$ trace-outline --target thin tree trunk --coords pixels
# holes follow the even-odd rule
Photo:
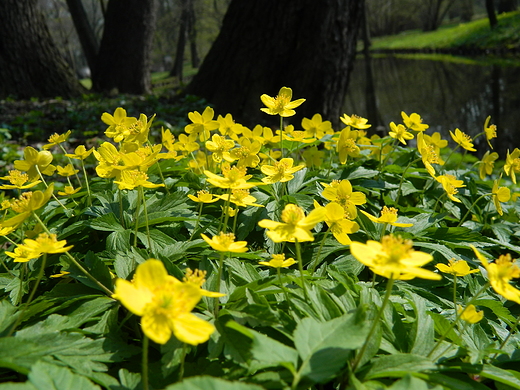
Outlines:
[[[94,68],[99,47],[94,31],[91,26],[81,0],[66,0],[76,31],[82,47],[83,52],[86,58],[88,66],[91,70]]]
[[[497,18],[495,12],[493,0],[486,0],[485,3],[489,21],[491,29],[494,29],[497,25],[498,23]]]
[[[175,57],[173,67],[169,75],[175,77],[180,81],[182,81],[183,74],[184,58],[185,49],[188,33],[188,23],[189,25],[188,17],[187,0],[181,0],[181,12],[179,28],[179,32]]]

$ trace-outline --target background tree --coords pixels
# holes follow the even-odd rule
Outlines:
[[[423,18],[424,22],[423,29],[425,31],[433,31],[437,29],[446,15],[452,5],[454,4],[455,0],[424,0],[423,9]]]
[[[247,125],[254,124],[260,118],[260,95],[264,93],[274,96],[282,86],[292,87],[295,99],[303,97],[308,100],[296,111],[301,115],[310,116],[319,112],[331,121],[339,117],[354,59],[358,30],[361,23],[362,4],[358,1],[328,0],[317,2],[313,0],[233,0],[230,4],[218,36],[195,77],[186,89],[186,93],[203,97],[213,104],[221,114],[232,113],[236,119]]]
[[[22,2],[15,0],[1,0],[0,8],[0,99],[11,95],[19,98],[42,97],[53,97],[60,96],[66,98],[78,95],[84,90],[54,44],[44,19],[37,6],[37,0],[27,0]]]
[[[498,22],[497,17],[495,13],[494,2],[493,0],[485,0],[485,4],[491,29],[493,29],[497,26]]]
[[[104,31],[95,65],[92,71],[93,90],[100,92],[109,92],[116,89],[121,93],[140,94],[151,92],[150,65],[150,57],[156,18],[157,0],[110,0],[106,10]]]
[[[181,16],[179,26],[179,32],[174,63],[170,75],[178,78],[178,80],[182,81],[183,73],[185,49],[187,41],[189,41],[191,55],[192,65],[193,68],[198,68],[200,60],[197,49],[196,38],[195,20],[194,1],[192,0],[181,0]]]

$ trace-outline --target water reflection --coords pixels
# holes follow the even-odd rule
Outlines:
[[[345,114],[355,113],[368,118],[370,122],[379,127],[387,135],[389,122],[402,123],[400,111],[419,113],[430,126],[430,131],[440,131],[445,137],[449,137],[448,131],[457,128],[473,136],[482,132],[485,119],[488,115],[492,116],[491,123],[496,124],[498,129],[498,139],[494,140],[494,146],[501,158],[505,158],[505,151],[520,146],[520,67],[502,67],[495,65],[488,66],[439,61],[402,58],[396,56],[374,57],[368,63],[362,57],[356,60],[345,103]],[[481,137],[476,144],[482,154],[488,149]],[[372,73],[373,81],[369,80]]]

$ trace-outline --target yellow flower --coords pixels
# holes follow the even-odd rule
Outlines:
[[[11,201],[11,209],[18,214],[11,218],[2,222],[2,225],[6,227],[18,227],[26,218],[30,216],[32,212],[37,210],[44,206],[49,200],[53,193],[54,183],[51,183],[47,189],[43,193],[42,191],[26,192],[20,195],[19,199]]]
[[[305,137],[310,138],[314,138],[321,139],[324,135],[329,134],[333,134],[334,132],[330,121],[322,121],[322,116],[319,114],[315,114],[311,119],[303,118],[301,123],[302,127],[305,131]]]
[[[197,196],[190,194],[186,195],[195,202],[200,203],[213,203],[219,200],[218,196],[214,198],[212,194],[205,190],[200,190],[198,191],[197,192]]]
[[[324,221],[338,242],[344,245],[348,245],[352,242],[348,234],[356,233],[359,229],[359,225],[355,222],[350,220],[345,217],[345,212],[342,206],[335,202],[330,202],[324,207],[320,206],[315,200],[314,204],[316,209],[322,208],[325,209]]]
[[[94,148],[87,150],[85,146],[83,145],[79,145],[75,150],[73,154],[65,154],[65,156],[66,156],[73,159],[84,160],[93,152]]]
[[[237,206],[244,207],[250,206],[261,207],[265,206],[255,203],[257,199],[249,193],[249,189],[233,189],[231,194],[225,194],[216,197],[225,201],[229,201]]]
[[[475,306],[471,304],[464,309],[461,306],[457,305],[458,307],[458,313],[463,321],[467,322],[471,324],[475,324],[483,319],[484,313],[483,311],[477,311]]]
[[[501,202],[508,202],[511,198],[511,193],[509,188],[505,187],[499,187],[498,182],[498,180],[495,180],[492,189],[492,193],[493,203],[497,211],[501,216],[503,215],[503,211],[501,206]]]
[[[348,115],[344,114],[342,114],[344,115],[339,119],[347,126],[354,127],[354,128],[363,130],[368,128],[372,126],[366,122],[368,121],[368,120],[357,115],[346,116]]]
[[[412,250],[412,241],[403,239],[392,235],[387,235],[382,238],[382,242],[369,240],[365,245],[359,242],[352,242],[350,245],[351,252],[354,257],[363,264],[369,267],[374,273],[390,279],[409,280],[416,277],[425,279],[436,280],[440,280],[441,276],[431,271],[420,268],[434,259],[430,254]]]
[[[69,130],[65,133],[60,135],[56,133],[55,133],[48,138],[48,140],[49,144],[44,145],[43,148],[45,150],[49,149],[54,146],[62,143],[66,141],[70,135],[71,134],[71,130]]]
[[[281,217],[283,223],[265,219],[258,222],[259,227],[268,229],[267,235],[273,242],[281,242],[285,241],[294,242],[314,241],[314,238],[311,229],[318,223],[324,220],[325,214],[325,208],[313,209],[308,216],[305,216],[304,210],[294,204],[287,204],[282,212]]]
[[[133,117],[128,117],[125,109],[118,107],[114,112],[114,116],[106,112],[102,114],[101,119],[105,124],[109,125],[105,132],[105,135],[110,138],[114,139],[115,142],[121,142],[124,138],[130,134],[130,126],[137,122],[137,118]]]
[[[398,217],[398,210],[393,207],[388,208],[387,206],[383,206],[381,213],[381,217],[377,218],[362,210],[360,210],[363,214],[367,216],[372,222],[388,224],[393,226],[402,227],[409,227],[414,225],[411,223],[400,223],[396,222]]]
[[[493,170],[495,161],[497,160],[499,156],[497,152],[490,153],[490,151],[487,151],[482,158],[482,159],[479,165],[479,176],[483,181],[487,175],[491,175],[491,174]]]
[[[50,278],[58,278],[65,277],[71,273],[67,271],[62,271],[64,270],[60,271],[60,273],[51,275],[50,274]]]
[[[120,180],[113,181],[118,185],[119,190],[132,190],[138,187],[153,188],[164,187],[164,184],[155,184],[148,181],[148,176],[146,173],[136,170],[123,170],[120,176]]]
[[[206,141],[205,145],[207,150],[212,151],[212,157],[215,162],[220,163],[223,158],[223,154],[235,146],[235,142],[219,135],[218,134],[214,134],[211,139],[211,141]]]
[[[520,173],[520,149],[516,148],[515,148],[511,154],[510,154],[508,149],[506,160],[504,167],[504,170],[507,175],[511,177],[512,181],[516,184],[516,173]]]
[[[404,112],[402,111],[401,113],[404,124],[410,129],[420,132],[422,132],[429,128],[429,125],[425,124],[422,123],[422,118],[417,113],[413,113],[409,116]]]
[[[118,300],[132,313],[142,317],[141,324],[144,334],[152,340],[160,344],[164,344],[171,338],[172,332],[178,340],[187,344],[196,345],[207,341],[215,329],[214,326],[191,313],[203,295],[200,287],[190,282],[184,283],[169,275],[161,261],[153,259],[149,259],[138,266],[132,282],[121,279],[117,279],[115,283],[115,293],[112,297]]]
[[[135,122],[128,126],[128,131],[125,135],[123,142],[134,143],[141,146],[148,141],[149,131],[155,117],[155,114],[148,120],[147,116],[141,113],[139,119]]]
[[[292,89],[287,87],[282,87],[276,97],[271,97],[266,94],[261,95],[260,99],[267,108],[261,108],[261,112],[262,111],[270,115],[279,115],[282,117],[288,117],[296,115],[294,109],[299,106],[306,100],[304,99],[298,99],[294,101],[291,101],[292,97]]]
[[[217,118],[217,122],[220,124],[218,130],[222,136],[226,136],[236,141],[238,139],[238,135],[242,134],[244,127],[240,124],[236,123],[233,119],[231,114],[228,113],[224,118],[220,114]]]
[[[209,291],[201,288],[204,283],[205,283],[206,279],[205,278],[207,273],[208,272],[196,269],[195,272],[188,268],[186,271],[185,277],[183,278],[183,282],[187,284],[191,284],[199,288],[202,296],[213,297],[215,298],[225,296],[225,294]]]
[[[465,187],[462,180],[457,180],[455,176],[448,174],[444,175],[441,175],[435,178],[437,181],[441,183],[449,198],[453,201],[461,203],[461,200],[454,196],[458,193],[458,188]]]
[[[211,239],[207,236],[205,234],[201,234],[201,237],[215,250],[221,252],[225,252],[242,253],[248,250],[246,241],[235,241],[235,235],[231,233],[226,233],[220,232],[219,235],[215,236]]]
[[[271,260],[267,262],[263,261],[259,262],[259,264],[272,267],[275,268],[284,268],[289,267],[297,262],[292,258],[285,259],[285,254],[273,254]]]
[[[440,270],[440,271],[444,273],[449,274],[456,276],[461,277],[465,276],[469,274],[479,272],[479,269],[475,269],[471,270],[467,262],[462,260],[449,259],[449,265],[441,264],[443,263],[436,264],[436,268]]]
[[[29,250],[26,248],[19,246],[14,249],[14,252],[5,251],[5,254],[14,259],[14,262],[27,262],[31,260],[39,258],[42,254],[41,252],[36,252]]]
[[[453,140],[459,145],[463,148],[469,151],[475,151],[477,150],[473,147],[473,143],[471,137],[457,128],[456,128],[454,133],[450,130],[450,134]]]
[[[0,237],[6,236],[10,234],[11,233],[16,230],[15,227],[3,227],[3,226],[0,222]]]
[[[205,170],[204,173],[207,177],[207,181],[213,185],[220,188],[243,189],[248,189],[256,186],[263,183],[246,182],[253,176],[251,175],[246,175],[247,171],[245,167],[243,168],[237,167],[235,166],[231,168],[227,165],[224,165],[222,168],[223,177],[222,177],[211,172],[212,171]]]
[[[484,126],[484,131],[486,138],[488,144],[491,149],[493,149],[490,140],[497,137],[497,129],[496,125],[493,124],[488,126],[491,116],[488,116],[485,121]]]
[[[71,165],[73,164],[69,164],[64,167],[58,166],[57,167],[57,171],[58,175],[65,177],[68,177],[74,175],[80,171],[76,169]]]
[[[196,134],[189,135],[189,136],[185,134],[180,134],[178,138],[178,141],[174,144],[174,148],[176,151],[180,151],[184,154],[189,154],[199,149],[200,147],[198,143],[196,141],[197,137]]]
[[[357,137],[357,133],[351,131],[350,127],[346,127],[346,128],[342,130],[337,141],[336,150],[338,154],[339,160],[341,164],[345,164],[349,156],[350,157],[358,157],[360,153],[360,148],[356,144],[355,140]]]
[[[3,180],[7,180],[12,184],[8,184],[0,186],[0,189],[4,190],[13,189],[27,189],[37,185],[42,181],[38,180],[28,184],[24,184],[29,180],[29,174],[23,173],[18,170],[10,170],[8,176],[0,177]]]
[[[209,106],[205,108],[202,114],[196,111],[188,113],[188,117],[194,123],[188,124],[185,128],[185,132],[188,134],[198,136],[201,142],[207,141],[210,137],[210,131],[215,130],[220,126],[219,121],[213,120],[214,114],[214,110]]]
[[[300,165],[293,167],[294,160],[291,158],[284,158],[279,161],[275,161],[273,165],[261,165],[261,172],[268,176],[264,178],[261,181],[267,184],[271,184],[279,182],[286,182],[291,180],[295,177],[292,174],[304,168],[304,165]]]
[[[520,290],[516,289],[509,283],[512,279],[520,277],[520,268],[515,264],[513,262],[510,254],[502,255],[493,263],[489,263],[485,257],[473,246],[471,246],[477,257],[480,260],[487,271],[487,275],[491,285],[496,292],[508,300],[512,300],[520,305]]]
[[[352,186],[349,180],[344,179],[338,182],[334,181],[323,190],[322,195],[327,200],[340,204],[343,208],[348,219],[355,219],[357,216],[357,210],[356,206],[361,205],[366,203],[366,195],[361,192],[355,192],[352,190]]]
[[[31,146],[27,146],[24,150],[24,159],[14,161],[14,165],[15,169],[25,172],[29,175],[29,181],[31,182],[39,178],[39,173],[51,176],[57,168],[51,164],[53,157],[51,152],[45,150],[39,152]]]
[[[22,250],[26,250],[27,252],[40,253],[56,254],[57,253],[64,253],[70,250],[74,246],[66,246],[66,240],[57,241],[57,235],[55,234],[40,233],[38,237],[35,240],[31,239],[25,239],[23,244],[17,246]]]
[[[258,154],[262,146],[261,142],[254,140],[252,141],[246,138],[242,138],[240,142],[240,146],[234,149],[229,152],[223,152],[223,158],[228,162],[233,162],[237,160],[237,167],[249,167],[253,168],[257,166],[260,161]]]
[[[406,145],[406,140],[410,140],[414,138],[413,134],[407,131],[405,127],[401,124],[396,125],[394,122],[391,122],[390,125],[391,130],[388,134],[393,138],[398,140],[402,143]]]
[[[65,186],[64,189],[64,191],[58,191],[58,195],[64,196],[68,196],[73,195],[80,191],[81,189],[81,187],[79,187],[75,189],[71,186]]]
[[[417,135],[417,147],[419,152],[421,156],[422,161],[429,174],[434,178],[436,173],[434,167],[430,164],[440,164],[440,159],[435,147],[431,144],[427,144],[425,140],[424,135],[421,131]]]

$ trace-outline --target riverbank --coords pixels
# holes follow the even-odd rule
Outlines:
[[[407,31],[397,35],[373,38],[370,50],[374,52],[386,52],[390,51],[405,52],[446,53],[467,55],[480,54],[488,54],[502,56],[507,56],[511,55],[520,56],[520,11],[506,13],[498,16],[498,26],[491,31],[488,18],[484,18],[456,25],[442,25],[437,31],[425,32],[419,30]]]

